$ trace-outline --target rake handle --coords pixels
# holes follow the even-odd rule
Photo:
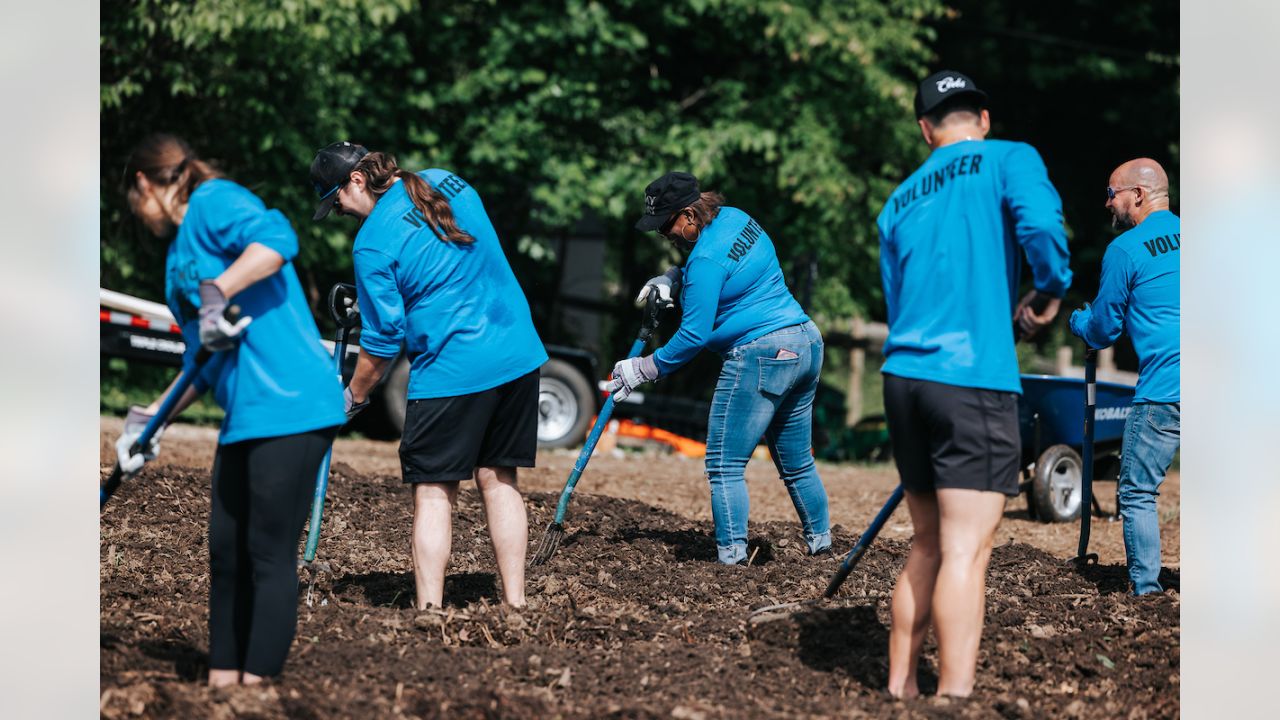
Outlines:
[[[839,568],[832,578],[823,596],[827,600],[834,596],[840,587],[876,538],[884,525],[900,503],[904,496],[904,488],[899,485],[855,545],[853,549],[846,555]]]
[[[612,394],[605,401],[570,473],[558,502],[554,522],[558,524],[563,523],[569,501],[575,487],[590,459],[606,425],[611,417],[615,404]],[[650,333],[642,331],[641,336],[636,338],[627,357],[635,357],[643,351]]]

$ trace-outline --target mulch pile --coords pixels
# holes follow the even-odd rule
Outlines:
[[[752,567],[718,566],[710,527],[634,501],[586,495],[573,498],[564,542],[550,564],[529,570],[528,609],[517,611],[499,605],[496,572],[477,493],[463,490],[454,524],[454,552],[443,609],[415,612],[409,548],[410,497],[397,478],[363,476],[340,463],[335,468],[318,559],[327,562],[307,607],[301,586],[298,636],[284,676],[262,687],[211,691],[203,686],[207,669],[207,469],[149,468],[122,490],[101,518],[101,705],[103,717],[326,718],[373,717],[470,718],[671,718],[816,717],[1176,718],[1179,711],[1179,604],[1177,572],[1162,578],[1172,592],[1141,598],[1126,596],[1123,567],[1091,567],[1079,573],[1063,560],[1023,544],[1001,545],[993,554],[977,693],[966,701],[926,698],[903,703],[886,697],[888,597],[909,546],[899,541],[878,541],[833,601],[793,611],[751,614],[755,607],[820,596],[840,557],[807,558],[796,523],[759,523],[752,526]],[[530,544],[536,544],[554,509],[556,496],[537,492],[530,497]],[[931,640],[922,663],[922,691],[936,687],[936,652]],[[836,548],[851,548],[857,532],[836,526]]]

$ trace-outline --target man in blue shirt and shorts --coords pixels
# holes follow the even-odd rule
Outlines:
[[[893,595],[888,690],[898,698],[918,695],[916,672],[920,650],[932,621],[939,648],[938,694],[968,696],[972,691],[984,613],[985,573],[1006,497],[1017,495],[1020,451],[1016,396],[1021,392],[1013,323],[1027,336],[1052,321],[1071,278],[1060,199],[1036,150],[1024,143],[985,139],[991,126],[984,93],[962,73],[942,70],[921,82],[915,102],[918,125],[933,153],[890,195],[878,220],[881,242],[881,269],[889,321],[883,369],[885,406],[894,452],[914,529],[912,548]],[[1035,290],[1016,302],[1023,254],[1031,265]]]
[[[1110,346],[1127,330],[1139,358],[1139,376],[1133,407],[1126,421],[1118,494],[1128,569],[1135,595],[1162,591],[1158,578],[1162,560],[1156,497],[1180,443],[1180,218],[1169,210],[1169,180],[1163,168],[1154,160],[1142,158],[1123,163],[1109,178],[1106,207],[1113,213],[1113,227],[1124,232],[1111,242],[1104,254],[1099,292],[1093,304],[1073,313],[1070,319],[1070,330],[1095,349]]]

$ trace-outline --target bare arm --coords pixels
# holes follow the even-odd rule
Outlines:
[[[368,400],[369,393],[390,367],[394,358],[386,358],[372,355],[362,348],[359,353],[353,376],[348,386],[353,400],[357,403],[362,403]]]
[[[256,242],[249,244],[241,254],[214,282],[225,297],[229,299],[255,283],[279,271],[285,261],[281,254],[265,245]]]
[[[188,387],[172,410],[170,417],[165,420],[166,424],[173,421],[188,407],[196,400],[199,394],[192,385]],[[146,412],[153,415],[158,412],[163,401],[173,390],[181,376],[174,379],[161,395],[157,398],[146,408]]]

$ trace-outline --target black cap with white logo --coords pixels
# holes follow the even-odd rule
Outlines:
[[[641,219],[636,223],[635,228],[642,232],[658,230],[672,214],[688,206],[699,199],[700,193],[697,180],[693,175],[683,172],[669,172],[648,185],[645,190],[645,212]]]
[[[331,144],[318,152],[311,166],[310,175],[316,191],[321,198],[312,220],[321,220],[331,211],[337,199],[337,192],[349,179],[351,173],[360,159],[370,152],[362,146],[344,141]]]
[[[915,99],[915,111],[917,118],[923,117],[944,102],[956,97],[967,95],[976,100],[979,106],[985,107],[988,95],[978,88],[971,78],[961,73],[951,70],[942,70],[921,81]]]

